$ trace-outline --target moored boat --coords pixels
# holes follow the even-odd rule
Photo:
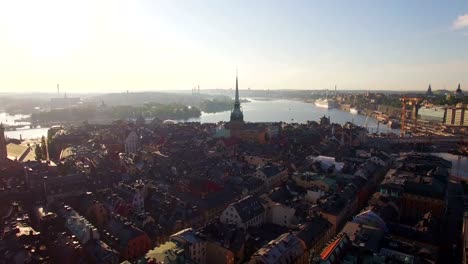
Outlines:
[[[335,108],[336,106],[336,104],[334,100],[328,99],[318,99],[315,101],[315,105],[319,107],[326,108]]]

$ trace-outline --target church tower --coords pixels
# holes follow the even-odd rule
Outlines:
[[[237,71],[236,73],[236,84],[235,97],[234,108],[232,112],[231,111],[230,121],[233,122],[238,122],[242,123],[244,122],[243,118],[243,114],[240,108],[239,92],[238,87],[238,80]]]
[[[4,132],[5,130],[3,124],[0,124],[0,168],[4,166],[6,162],[7,158],[7,150],[5,137]]]
[[[433,98],[434,96],[433,92],[432,91],[431,85],[430,83],[428,89],[426,93],[426,98]]]
[[[235,95],[234,108],[231,113],[230,120],[231,121],[227,124],[227,128],[229,128],[231,137],[235,138],[239,138],[241,137],[241,133],[244,122],[243,115],[242,111],[240,107],[240,103],[238,86],[238,82],[237,71],[236,74],[236,88]]]
[[[461,91],[461,87],[460,83],[459,83],[457,88],[455,92],[455,98],[459,99],[463,99],[464,98],[464,94],[462,90]]]

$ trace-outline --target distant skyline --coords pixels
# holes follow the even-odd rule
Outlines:
[[[433,90],[443,89],[454,90],[460,82],[463,90],[468,91],[468,1],[405,1],[401,0],[387,1],[307,1],[251,0],[227,1],[209,0],[125,1],[121,0],[77,1],[56,0],[0,1],[0,92],[55,92],[58,82],[62,92],[104,92],[176,90],[188,90],[199,84],[201,89],[234,88],[236,67],[239,69],[239,89],[334,89],[334,85],[343,90],[425,90],[431,84]]]

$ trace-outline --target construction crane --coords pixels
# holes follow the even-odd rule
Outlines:
[[[401,113],[401,119],[400,123],[401,123],[400,133],[400,137],[404,137],[407,128],[406,107],[407,104],[411,106],[412,106],[412,110],[411,119],[414,120],[414,128],[416,128],[417,124],[417,108],[419,105],[419,103],[423,101],[423,98],[413,97],[406,97],[404,96],[400,98],[401,104],[402,102]]]

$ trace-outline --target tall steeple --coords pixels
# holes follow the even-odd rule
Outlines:
[[[462,90],[461,91],[461,87],[460,83],[459,83],[457,88],[455,92],[455,97],[459,99],[463,99],[464,98],[464,94]]]
[[[428,89],[426,93],[426,97],[430,98],[433,97],[434,97],[434,95],[432,91],[431,85],[430,83]]]
[[[230,117],[231,122],[234,121],[238,121],[243,122],[243,114],[240,108],[239,90],[238,87],[238,80],[237,69],[236,71],[236,84],[235,97],[234,108],[232,112],[231,113],[231,119]]]
[[[235,99],[235,107],[236,105],[240,107],[239,95],[238,84],[238,78],[237,69],[236,72],[236,84]]]

